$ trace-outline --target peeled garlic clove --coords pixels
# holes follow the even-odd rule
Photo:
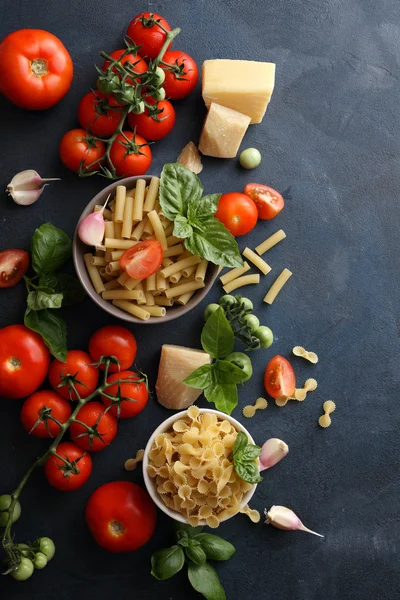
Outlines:
[[[102,211],[94,212],[85,217],[79,224],[78,229],[78,235],[81,241],[85,244],[92,246],[97,246],[101,245],[104,236],[105,228],[104,220],[103,216]]]
[[[15,175],[11,181],[7,186],[6,191],[18,205],[30,205],[37,201],[47,184],[44,182],[51,181],[60,180],[60,178],[41,178],[39,174],[34,170],[28,170],[22,171]],[[45,185],[42,186],[43,182]]]
[[[265,511],[266,523],[270,524],[279,529],[286,530],[301,530],[320,537],[324,537],[324,536],[305,527],[301,521],[293,511],[283,506],[272,506],[269,511]]]
[[[260,471],[267,469],[272,467],[285,457],[289,453],[289,448],[287,444],[281,440],[276,438],[271,438],[263,444],[259,458],[260,464]]]

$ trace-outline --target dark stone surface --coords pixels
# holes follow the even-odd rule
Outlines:
[[[242,420],[240,408],[263,394],[262,375],[267,360],[277,353],[287,356],[296,343],[316,351],[321,359],[316,367],[293,358],[300,384],[309,376],[318,379],[319,389],[304,402],[279,409],[273,404],[246,424],[258,443],[274,435],[290,444],[290,456],[266,475],[251,504],[260,511],[274,503],[292,507],[309,527],[326,534],[324,540],[301,533],[288,533],[253,524],[243,515],[220,526],[219,533],[237,546],[237,553],[229,562],[216,565],[229,599],[320,600],[393,600],[399,596],[399,406],[398,271],[399,111],[400,9],[397,0],[283,0],[279,2],[212,0],[147,3],[103,0],[30,2],[14,1],[3,8],[0,36],[24,26],[50,30],[64,41],[72,56],[76,70],[70,94],[55,108],[42,113],[28,113],[1,100],[0,168],[2,187],[21,169],[35,168],[44,176],[61,176],[63,180],[47,189],[38,203],[30,208],[17,207],[3,194],[0,199],[1,249],[14,246],[28,248],[33,229],[47,219],[72,234],[79,214],[89,199],[107,183],[100,178],[81,180],[60,166],[56,147],[64,131],[75,126],[78,101],[96,81],[93,66],[100,50],[118,49],[129,20],[143,9],[159,10],[171,24],[183,28],[176,46],[193,55],[199,64],[214,57],[268,60],[277,62],[277,85],[263,124],[250,127],[243,147],[256,146],[262,151],[263,163],[253,174],[240,169],[235,160],[204,159],[203,183],[207,192],[241,190],[249,180],[265,181],[283,190],[291,184],[293,199],[275,222],[259,224],[239,245],[253,247],[281,226],[288,238],[267,255],[275,273],[288,266],[295,274],[272,308],[260,302],[273,277],[269,275],[257,288],[246,290],[263,322],[271,326],[277,339],[272,349],[253,355],[255,375],[240,393],[240,406],[233,415]],[[183,573],[166,582],[157,582],[149,575],[151,551],[172,543],[172,522],[159,513],[156,534],[148,545],[135,554],[110,555],[96,546],[84,523],[83,508],[94,488],[116,478],[141,482],[139,471],[130,475],[123,471],[123,461],[144,445],[153,429],[170,414],[153,400],[136,420],[122,423],[113,447],[94,457],[94,472],[89,482],[80,490],[66,495],[49,488],[41,471],[32,477],[22,498],[23,514],[15,529],[19,542],[48,534],[57,544],[57,555],[49,567],[24,584],[0,578],[0,598],[7,600],[84,600],[118,598],[181,600],[196,597]],[[11,490],[44,443],[26,436],[19,421],[20,401],[3,401],[0,423],[0,490]],[[219,297],[220,289],[217,284],[206,301],[183,320],[161,326],[133,328],[139,344],[138,365],[155,381],[161,343],[199,345],[203,306]],[[205,111],[198,88],[193,96],[176,104],[178,122],[170,138],[155,145],[152,172],[158,174],[164,162],[173,161],[185,143],[198,136]],[[85,348],[91,332],[113,319],[87,300],[77,309],[65,310],[71,348]],[[22,285],[1,292],[0,326],[23,321],[25,293]],[[317,424],[323,402],[330,397],[338,404],[331,429],[321,430]]]

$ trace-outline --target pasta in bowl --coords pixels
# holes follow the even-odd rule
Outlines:
[[[247,435],[250,443],[255,443],[246,429],[237,421],[230,416],[218,411],[209,409],[200,409],[194,405],[187,410],[176,414],[165,421],[157,428],[147,443],[143,461],[143,474],[146,487],[153,500],[160,509],[173,519],[193,526],[204,525],[215,528],[222,522],[234,516],[248,504],[256,489],[256,484],[250,484],[241,479],[233,468],[231,457],[233,446],[238,432],[242,431]]]

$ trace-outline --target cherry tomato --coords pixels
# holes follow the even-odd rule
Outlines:
[[[196,85],[198,80],[198,68],[194,60],[187,54],[178,50],[166,52],[160,65],[165,72],[165,81],[163,85],[167,96],[173,100],[182,99],[192,92]]]
[[[175,125],[176,117],[175,111],[171,103],[167,100],[161,100],[153,104],[150,108],[146,107],[144,112],[140,114],[129,113],[128,118],[129,126],[139,134],[150,140],[159,140],[169,135]]]
[[[156,240],[146,240],[140,242],[125,252],[120,259],[120,264],[123,270],[127,272],[130,277],[141,280],[145,279],[157,271],[161,264],[163,259],[163,252],[161,244]]]
[[[0,44],[0,57],[1,69],[0,92],[13,103],[23,108],[31,110],[39,110],[46,109],[58,103],[69,90],[73,75],[73,65],[70,55],[60,40],[51,33],[37,29],[21,29],[6,36]]]
[[[24,581],[30,578],[33,573],[34,569],[33,563],[30,559],[25,557],[21,557],[20,562],[16,570],[12,571],[11,575],[15,580],[20,581]]]
[[[125,481],[117,481],[101,485],[92,495],[87,504],[85,514],[87,524],[95,540],[99,546],[109,551],[117,553],[133,551],[144,545],[152,537],[156,522],[156,508],[147,491],[137,484]]]
[[[42,383],[46,376],[50,361],[50,354],[40,335],[23,325],[11,325],[0,330],[0,397],[11,398],[23,398],[33,393]]]
[[[70,491],[75,490],[83,486],[88,479],[92,471],[92,459],[90,455],[75,444],[71,442],[62,442],[56,448],[56,455],[51,456],[46,462],[44,466],[44,470],[47,481],[52,486],[62,491]],[[66,464],[63,459],[67,460],[69,464]]]
[[[272,188],[263,184],[249,183],[244,187],[244,193],[252,199],[256,205],[258,212],[258,217],[263,220],[270,220],[277,216],[284,207],[284,200],[282,196],[279,192]]]
[[[130,381],[125,383],[121,383],[119,387],[121,397],[126,398],[119,403],[112,406],[110,410],[117,418],[130,418],[140,413],[145,407],[147,403],[149,395],[145,381],[141,381],[140,375],[131,371],[125,371],[121,373],[114,373],[107,379],[107,383],[115,382],[119,380],[130,379]],[[109,396],[118,396],[118,384],[109,387],[106,391]],[[110,406],[113,402],[108,398],[102,395],[102,400],[105,405]],[[135,381],[141,382],[136,384]]]
[[[112,52],[109,56],[115,60],[119,60],[123,66],[128,62],[131,70],[138,74],[146,72],[148,68],[146,61],[137,54],[136,55],[131,53],[126,55],[120,60],[121,55],[122,56],[126,50],[123,49]],[[125,81],[130,84],[134,85],[135,82],[140,83],[140,78],[135,80],[131,78],[127,77]],[[106,60],[103,65],[103,71],[107,70],[111,63],[110,61]],[[112,70],[113,73],[119,73],[118,69],[114,66]]]
[[[25,273],[29,265],[29,256],[26,251],[17,249],[10,249],[0,252],[0,288],[5,288],[12,287],[20,281]]]
[[[112,442],[116,435],[118,427],[116,419],[110,411],[106,412],[104,405],[100,402],[87,402],[79,411],[76,418],[81,423],[75,422],[71,423],[70,428],[70,434],[72,439],[79,447],[92,452],[100,451],[104,449]],[[89,432],[85,426],[81,424],[83,423],[94,429],[96,432]]]
[[[98,369],[92,365],[92,359],[86,352],[79,350],[71,350],[67,352],[67,358],[65,363],[55,359],[52,363],[49,370],[48,377],[51,385],[62,398],[76,400],[77,398],[75,391],[69,389],[67,384],[58,387],[62,382],[62,378],[68,375],[72,377],[76,390],[81,398],[85,398],[96,390],[99,374]]]
[[[65,133],[60,143],[59,152],[61,160],[66,167],[75,172],[77,172],[81,169],[92,171],[99,169],[101,161],[105,153],[105,146],[103,142],[91,139],[90,135],[87,135],[85,130],[77,128],[69,131]]]
[[[119,106],[113,96],[107,96],[99,92],[91,92],[85,95],[80,102],[78,109],[78,119],[81,127],[92,132],[95,136],[108,138],[117,130],[121,117],[121,111],[111,109]]]
[[[128,329],[119,325],[108,325],[96,331],[91,337],[89,341],[89,352],[92,359],[95,363],[99,362],[102,356],[107,357],[113,357],[118,360],[118,364],[112,362],[109,366],[109,372],[123,371],[129,368],[133,363],[135,359],[137,350],[137,345],[135,337]],[[100,370],[105,370],[105,364],[103,363],[99,365]]]
[[[273,357],[267,365],[264,375],[264,387],[268,394],[273,398],[278,399],[293,396],[296,385],[296,377],[293,369],[289,362],[283,357],[279,355]]]
[[[222,222],[225,226],[235,237],[246,234],[253,229],[257,222],[258,215],[256,206],[252,200],[245,194],[233,192],[221,195],[215,217]]]
[[[45,537],[41,537],[43,538],[39,538],[39,547],[41,552],[46,555],[47,561],[49,561],[54,557],[55,553],[55,545],[51,538]]]
[[[124,131],[123,134],[119,134],[112,145],[110,153],[111,160],[116,169],[117,176],[129,176],[142,175],[146,173],[150,166],[152,161],[152,155],[151,150],[145,139],[141,136],[130,131]],[[124,138],[128,138],[129,142]]]
[[[166,39],[166,32],[163,30],[171,31],[169,24],[165,19],[156,13],[145,12],[136,16],[129,24],[127,32],[127,36],[134,41],[135,44],[141,46],[140,51],[142,55],[154,60],[158,55]],[[171,44],[167,47],[170,48]],[[162,29],[160,25],[164,28]]]
[[[22,423],[26,431],[39,438],[45,438],[56,437],[60,430],[60,426],[51,419],[44,419],[35,426],[41,415],[50,415],[62,423],[66,422],[71,414],[71,408],[69,402],[51,390],[41,390],[36,392],[27,398],[24,403],[20,414]]]

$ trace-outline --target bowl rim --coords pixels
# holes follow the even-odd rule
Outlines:
[[[154,431],[147,442],[144,452],[142,467],[144,482],[147,490],[150,496],[159,509],[161,510],[171,518],[184,524],[188,524],[184,516],[166,506],[162,501],[159,494],[157,493],[153,479],[148,475],[147,468],[149,463],[148,456],[155,438],[158,434],[163,433],[176,421],[187,416],[188,408],[171,416],[163,421]],[[221,419],[227,420],[239,431],[241,431],[247,435],[251,443],[255,443],[253,438],[246,428],[238,421],[229,415],[218,410],[205,408],[199,408],[200,413],[210,413],[215,414]],[[244,494],[240,507],[242,508],[249,503],[255,492],[258,484],[253,484],[252,488]],[[199,521],[199,526],[207,526],[206,521]],[[224,522],[237,515],[232,515],[220,521]]]
[[[82,243],[79,239],[78,234],[78,228],[79,224],[92,210],[96,204],[103,204],[105,196],[111,192],[119,185],[128,185],[140,179],[145,179],[147,184],[155,175],[151,175],[131,176],[115,181],[97,193],[87,204],[81,213],[77,222],[72,241],[72,254],[75,271],[80,282],[90,299],[94,302],[102,309],[116,318],[131,323],[142,325],[148,325],[159,324],[171,321],[184,315],[194,308],[201,302],[211,289],[218,275],[218,265],[211,263],[209,265],[210,276],[204,287],[196,291],[193,296],[186,305],[179,306],[173,311],[166,311],[165,317],[155,317],[151,316],[146,321],[132,315],[113,305],[110,301],[104,300],[100,295],[96,293],[88,277],[84,279],[83,272],[85,267],[77,263],[84,253],[81,247]]]

